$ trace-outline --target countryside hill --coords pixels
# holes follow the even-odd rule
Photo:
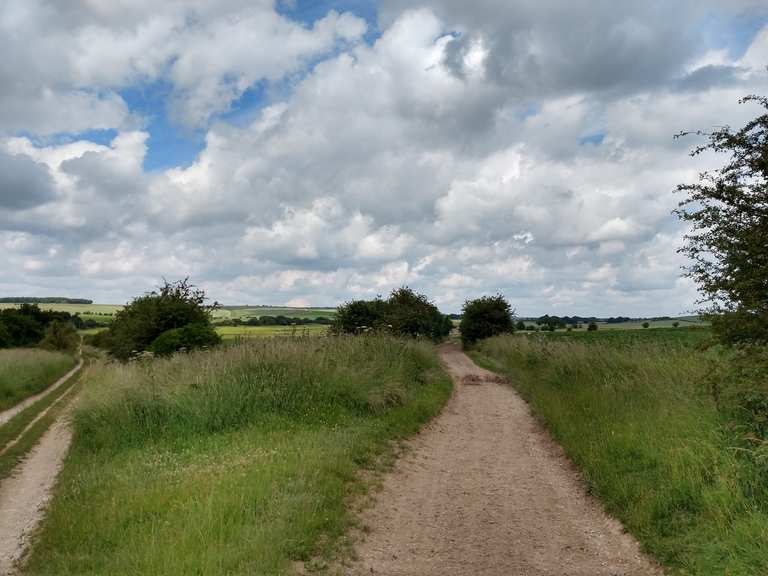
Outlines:
[[[768,576],[768,5],[767,0],[646,2],[494,0],[254,0],[146,2],[139,0],[5,0],[0,5],[0,573],[10,576]]]

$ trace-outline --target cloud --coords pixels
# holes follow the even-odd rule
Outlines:
[[[0,209],[21,210],[37,206],[53,199],[55,195],[52,180],[48,171],[47,167],[36,162],[28,156],[22,154],[18,155],[11,155],[0,150]]]
[[[33,184],[25,197],[0,193],[1,263],[8,272],[0,289],[52,293],[57,285],[105,301],[119,301],[152,287],[162,277],[191,276],[217,299],[230,303],[293,303],[329,305],[355,297],[371,297],[406,283],[429,294],[446,310],[457,310],[465,298],[499,291],[510,297],[519,313],[660,314],[687,311],[696,297],[691,284],[678,278],[683,260],[675,251],[685,230],[671,213],[678,200],[672,190],[723,159],[686,154],[695,141],[672,140],[676,131],[745,122],[756,110],[736,104],[739,96],[768,88],[763,71],[765,31],[737,58],[724,49],[701,44],[695,3],[620,6],[606,1],[563,3],[435,0],[418,9],[397,0],[382,3],[379,37],[364,42],[366,23],[354,15],[331,12],[310,26],[290,20],[269,2],[167,2],[148,10],[148,2],[68,2],[8,3],[2,22],[48,33],[32,48],[53,58],[57,69],[31,63],[28,95],[45,86],[56,102],[78,93],[117,105],[114,117],[104,121],[75,107],[71,121],[50,111],[37,125],[23,116],[36,110],[34,97],[16,123],[0,119],[2,162],[22,163],[25,167],[0,172]],[[168,116],[205,129],[205,147],[189,166],[147,173],[142,164],[152,139],[118,95],[119,87],[145,85],[152,81],[169,85]],[[39,138],[67,124],[88,127],[88,121],[118,128],[109,143]],[[268,99],[232,123],[222,116],[247,90],[269,83]],[[0,88],[0,98],[24,107],[23,90]],[[0,80],[19,76],[19,69],[0,63]],[[46,38],[66,38],[58,54]]]

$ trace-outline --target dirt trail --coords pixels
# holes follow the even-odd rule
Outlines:
[[[410,449],[386,479],[373,507],[361,518],[371,532],[356,548],[358,560],[345,572],[350,575],[423,576],[646,576],[663,574],[657,567],[640,553],[638,544],[586,494],[577,473],[560,448],[539,425],[524,402],[509,385],[493,382],[499,377],[476,366],[457,346],[442,346],[441,357],[456,382],[456,391],[443,413],[411,443]]]
[[[20,412],[41,398],[52,392],[69,380],[83,365],[83,360],[79,359],[77,365],[53,384],[41,392],[27,398],[18,404],[4,411],[0,412],[0,425],[4,424],[15,416]]]
[[[58,473],[71,441],[71,432],[66,417],[60,417],[43,436],[37,445],[19,466],[12,476],[4,480],[0,486],[0,575],[12,574],[15,562],[21,557],[28,544],[28,539],[42,518]]]

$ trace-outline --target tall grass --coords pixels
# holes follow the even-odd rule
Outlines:
[[[289,574],[292,561],[328,556],[350,522],[344,503],[361,467],[369,465],[387,450],[390,440],[410,434],[440,409],[450,393],[450,380],[441,370],[432,345],[381,337],[317,339],[313,338],[256,340],[229,347],[140,364],[102,366],[89,374],[74,421],[74,442],[50,511],[26,569],[31,574]]]
[[[76,364],[76,359],[67,354],[37,349],[0,349],[0,411],[10,408],[28,397],[38,393],[43,390],[62,376]]]
[[[718,410],[704,381],[711,367],[705,355],[689,344],[700,337],[700,333],[670,335],[645,334],[641,337],[593,336],[589,338],[499,337],[482,342],[474,354],[480,363],[505,373],[582,471],[589,487],[600,496],[611,513],[615,514],[652,554],[678,574],[749,576],[768,574],[768,478],[754,460],[744,456],[736,431]]]

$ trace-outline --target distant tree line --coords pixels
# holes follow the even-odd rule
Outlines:
[[[87,299],[68,298],[62,297],[0,297],[0,303],[27,304],[86,304],[88,305],[93,304],[93,300]]]
[[[309,325],[313,324],[322,325],[331,325],[334,319],[326,317],[304,318],[287,317],[283,315],[274,316],[266,315],[265,316],[244,318],[236,318],[216,321],[216,325],[221,326],[279,326],[302,325]]]

